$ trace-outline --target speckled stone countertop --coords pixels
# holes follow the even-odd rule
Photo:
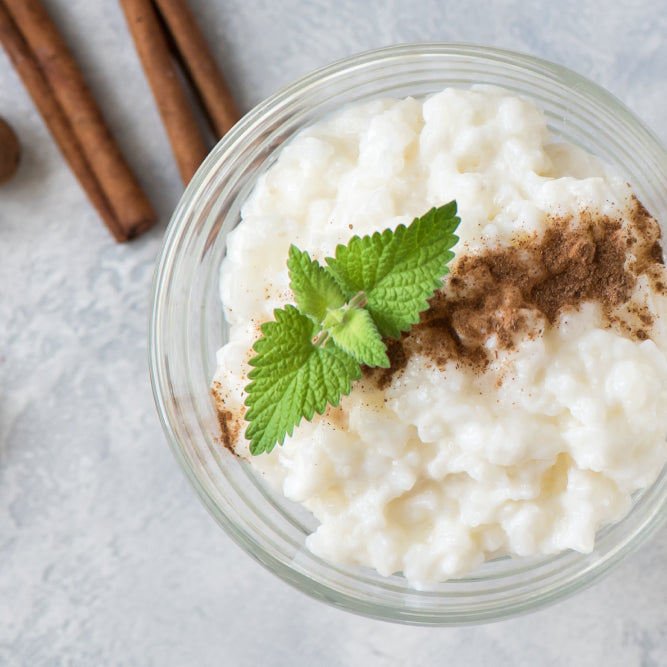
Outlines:
[[[255,563],[218,528],[193,493],[167,447],[153,405],[146,360],[148,299],[154,261],[170,214],[183,191],[157,113],[117,3],[80,0],[44,0],[76,54],[118,140],[161,214],[157,228],[131,244],[115,245],[69,171],[5,56],[0,51],[0,114],[14,126],[25,150],[18,173],[0,192],[0,665],[152,665],[167,666],[342,665],[554,665],[658,666],[667,664],[667,533],[662,533],[596,585],[565,601],[530,615],[490,625],[443,629],[404,627],[358,617],[310,600]],[[418,41],[467,41],[516,49],[566,65],[611,90],[667,143],[667,6],[664,0],[607,1],[490,0],[485,2],[309,0],[190,0],[241,107],[245,112],[275,89],[314,68],[362,50],[395,43]]]

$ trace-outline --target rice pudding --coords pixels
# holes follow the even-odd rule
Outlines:
[[[496,555],[535,556],[571,549],[589,553],[600,526],[621,519],[631,507],[633,493],[652,484],[667,460],[667,301],[660,226],[639,203],[622,177],[579,148],[552,140],[540,108],[495,87],[477,86],[469,90],[449,89],[425,99],[385,99],[349,107],[307,128],[282,149],[277,161],[259,180],[242,212],[242,221],[228,236],[227,254],[221,267],[220,292],[230,334],[218,355],[218,369],[212,385],[225,445],[247,461],[273,486],[311,511],[321,524],[306,542],[314,553],[335,562],[373,567],[384,576],[401,571],[414,587],[466,574]],[[292,243],[322,262],[351,237],[395,227],[455,198],[461,220],[451,271],[418,324],[398,340],[389,340],[390,369],[368,369],[340,404],[300,426],[269,454],[250,456],[243,421],[248,365],[261,323],[273,319],[273,310],[293,301],[285,262]]]

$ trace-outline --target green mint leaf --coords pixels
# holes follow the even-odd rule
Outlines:
[[[250,450],[253,455],[271,451],[276,443],[282,444],[286,434],[291,434],[303,417],[311,421],[315,412],[322,415],[328,403],[337,407],[341,394],[349,394],[352,381],[362,377],[358,362],[331,340],[319,347],[312,343],[320,328],[294,306],[288,305],[283,309],[274,310],[275,320],[261,325],[262,336],[254,345],[256,355],[249,361],[253,368],[248,375],[251,382],[246,388],[247,396],[245,403],[248,408],[246,419],[249,423],[244,436],[250,441]]]
[[[346,301],[342,292],[331,274],[315,260],[311,259],[308,253],[300,251],[296,246],[291,245],[287,265],[289,270],[290,286],[294,293],[300,311],[318,323],[322,322],[328,310],[340,308]]]
[[[262,336],[254,345],[246,401],[248,426],[245,433],[252,455],[269,452],[305,418],[311,421],[315,412],[322,414],[328,404],[338,406],[341,395],[350,393],[351,382],[361,377],[360,365],[390,367],[383,337],[397,337],[418,321],[420,312],[428,308],[427,300],[442,284],[441,279],[447,272],[447,264],[455,254],[449,250],[458,240],[454,233],[459,223],[454,201],[416,219],[409,225],[363,237],[353,237],[347,246],[338,245],[335,258],[328,258],[325,268],[306,253],[291,245],[288,262],[290,282],[298,307],[291,305],[274,311],[275,320],[261,325]]]
[[[335,344],[351,355],[360,363],[371,367],[380,366],[387,369],[390,363],[386,353],[386,347],[368,311],[359,307],[343,307],[343,308],[329,312],[323,322],[324,329],[328,331]]]
[[[353,237],[347,246],[338,245],[334,258],[326,258],[328,266],[348,301],[361,291],[365,294],[367,301],[366,307],[382,336],[397,338],[419,320],[419,313],[429,307],[427,301],[442,284],[441,279],[448,271],[446,264],[455,256],[449,249],[459,240],[454,233],[460,221],[456,214],[456,201],[440,207],[432,209],[423,216],[414,220],[409,226],[399,225],[395,231],[387,230],[363,237]]]

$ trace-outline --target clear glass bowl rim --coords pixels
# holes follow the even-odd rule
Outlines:
[[[513,599],[504,604],[498,601],[474,611],[457,615],[455,610],[427,611],[407,610],[374,600],[333,590],[327,585],[292,569],[289,564],[262,549],[254,538],[230,515],[223,516],[203,484],[198,472],[185,455],[174,428],[175,412],[168,399],[169,365],[162,356],[161,330],[165,283],[188,233],[187,224],[201,191],[211,179],[220,161],[235,148],[258,132],[276,110],[288,106],[305,91],[327,85],[327,81],[380,63],[403,62],[407,59],[460,57],[496,63],[557,81],[596,100],[612,114],[630,126],[654,150],[649,157],[659,165],[663,174],[667,173],[667,153],[653,133],[626,107],[608,92],[582,76],[566,68],[535,57],[500,48],[460,43],[422,43],[385,47],[346,58],[312,72],[282,88],[255,107],[222,139],[203,164],[187,188],[171,219],[156,264],[151,297],[152,306],[149,329],[149,367],[154,396],[161,423],[173,453],[204,504],[235,541],[253,557],[285,580],[313,597],[357,613],[384,619],[416,624],[451,625],[495,620],[536,609],[569,595],[594,582],[657,532],[667,521],[667,480],[665,471],[651,489],[656,508],[651,517],[624,543],[603,559],[567,575],[555,586],[530,595],[524,599]]]

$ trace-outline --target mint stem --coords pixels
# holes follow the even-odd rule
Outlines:
[[[359,291],[350,301],[348,305],[350,308],[354,307],[358,307],[362,308],[366,306],[367,302],[367,297],[364,291]]]
[[[319,333],[313,342],[313,345],[317,348],[322,347],[327,341],[330,335],[328,330],[325,329],[319,332]]]

